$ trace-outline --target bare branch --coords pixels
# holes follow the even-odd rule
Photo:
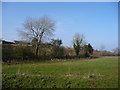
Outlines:
[[[31,39],[31,41],[35,38],[37,40],[37,44],[41,43],[43,39],[48,37],[52,35],[53,35],[53,31],[55,30],[55,22],[49,18],[48,17],[36,18],[32,18],[30,17],[26,19],[23,25],[24,28],[21,34],[22,37],[25,38]],[[38,44],[37,46],[39,46]]]

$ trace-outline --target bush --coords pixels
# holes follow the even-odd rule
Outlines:
[[[52,51],[52,56],[55,58],[60,58],[66,55],[66,52],[64,48],[62,47],[57,46],[53,46]]]
[[[3,61],[7,61],[8,59],[8,61],[12,59],[13,57],[13,46],[11,45],[2,45],[2,57]]]
[[[3,61],[7,62],[5,61],[18,60],[30,60],[35,58],[34,49],[34,47],[30,46],[20,46],[6,45],[2,45],[2,54],[3,56],[2,57]]]
[[[35,58],[34,50],[33,49],[35,48],[28,46],[22,46],[24,47],[20,46],[18,46],[14,48],[15,55],[14,55],[16,59],[19,59],[26,60]]]

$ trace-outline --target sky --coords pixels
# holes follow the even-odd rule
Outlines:
[[[84,34],[86,41],[92,45],[94,49],[98,49],[99,50],[103,45],[105,48],[105,50],[112,51],[113,49],[118,47],[118,3],[116,2],[55,2],[57,3],[53,2],[2,2],[2,39],[10,41],[16,40],[20,40],[18,29],[24,26],[22,26],[22,25],[27,17],[33,17],[37,18],[45,16],[47,16],[56,21],[56,28],[54,34],[54,36],[50,38],[61,39],[62,39],[63,43],[62,45],[65,46],[72,47],[72,40],[75,33],[77,33]]]

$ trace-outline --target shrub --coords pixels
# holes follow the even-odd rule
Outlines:
[[[6,45],[2,45],[2,54],[3,56],[2,57],[3,61],[7,61],[16,60],[30,60],[34,58],[35,58],[34,51],[34,47],[30,46],[23,46],[19,45],[21,46]]]

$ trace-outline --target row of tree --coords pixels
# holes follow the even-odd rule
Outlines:
[[[38,56],[39,50],[40,45],[44,39],[44,38],[48,38],[49,36],[53,35],[53,31],[55,30],[55,21],[54,21],[47,17],[37,18],[39,19],[32,18],[28,17],[30,18],[27,18],[23,25],[23,31],[21,31],[20,35],[24,38],[25,38],[30,41],[32,41],[36,47],[36,56]],[[90,54],[92,54],[93,49],[91,45],[90,44],[86,45],[84,44],[86,44],[85,41],[84,36],[79,34],[75,34],[73,41],[73,46],[75,50],[77,56],[78,56],[81,49],[85,49],[84,50],[86,54],[87,57]],[[60,40],[54,40],[53,38],[52,43],[52,44],[56,46],[56,48],[60,46],[62,43],[62,41]]]
[[[39,59],[43,57],[46,58],[46,57],[55,58],[61,58],[65,56],[71,56],[69,55],[75,56],[72,54],[70,54],[71,50],[73,54],[73,49],[69,50],[61,46],[62,42],[62,40],[56,39],[50,39],[52,40],[48,43],[43,43],[45,39],[51,38],[49,37],[52,36],[54,31],[55,31],[55,21],[47,17],[37,18],[32,18],[30,17],[26,19],[21,30],[19,30],[19,33],[21,37],[33,45],[31,46],[12,46],[4,45],[3,48],[3,57],[5,60],[9,58],[10,59],[28,59],[39,58]],[[93,51],[93,47],[89,44],[86,43],[85,38],[83,34],[82,35],[77,33],[73,38],[73,47],[77,57],[80,55],[80,51],[82,51],[84,52],[84,56],[87,57],[91,55]],[[11,52],[12,54],[8,53]]]
[[[79,56],[77,53],[77,57],[75,51],[77,49],[73,48],[70,48],[62,46],[61,47],[62,40],[57,39],[57,40],[52,39],[50,43],[44,43],[39,46],[39,52],[37,57],[36,54],[36,47],[33,43],[33,45],[22,44],[21,43],[16,45],[17,44],[3,44],[2,47],[2,55],[3,53],[2,57],[3,61],[20,60],[20,61],[23,60],[43,60],[58,59],[70,59],[82,57],[88,57],[90,54],[88,50],[87,49],[89,48],[85,47],[90,45],[86,45],[82,48],[80,48],[79,52]]]
[[[34,45],[28,44],[29,45],[25,44],[20,44],[22,43],[15,45],[17,44],[3,44],[2,47],[2,52],[3,56],[2,54],[3,58],[2,56],[3,61],[20,60],[42,60],[56,58],[60,58],[64,56],[68,56],[67,55],[65,48],[57,45],[52,44],[53,40],[52,41],[51,43],[46,43],[40,44],[39,49],[38,47],[39,52],[36,57],[36,46],[33,44]],[[55,40],[55,42],[58,41],[62,41],[60,40]]]

